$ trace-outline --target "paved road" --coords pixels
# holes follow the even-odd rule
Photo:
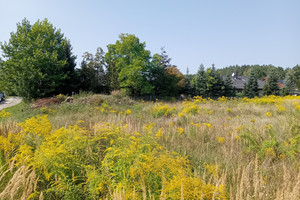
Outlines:
[[[8,98],[4,101],[0,102],[0,110],[5,109],[5,108],[13,106],[19,104],[22,100],[22,98],[16,97],[10,97]]]

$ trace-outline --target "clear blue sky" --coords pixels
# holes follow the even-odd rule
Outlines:
[[[168,54],[172,59],[172,64],[177,65],[184,74],[188,66],[191,73],[195,73],[202,62],[208,68],[213,62],[218,69],[229,65],[258,64],[271,64],[285,68],[294,66],[300,63],[300,0],[110,0],[47,0],[0,0],[0,42],[8,41],[11,32],[16,30],[16,24],[26,17],[32,24],[39,19],[47,18],[55,27],[60,28],[67,38],[71,41],[73,52],[77,57],[77,63],[81,63],[83,52],[95,53],[97,47],[102,47],[106,52],[106,45],[113,43],[117,40],[120,33],[130,33],[134,34],[146,43],[146,47],[152,54],[160,52],[160,47],[164,46]]]

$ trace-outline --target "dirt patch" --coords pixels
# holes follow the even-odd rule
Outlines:
[[[41,99],[36,100],[32,106],[32,108],[37,108],[46,107],[51,105],[60,104],[61,102],[62,101],[56,98],[43,98]]]

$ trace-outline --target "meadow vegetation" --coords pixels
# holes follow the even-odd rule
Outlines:
[[[133,100],[115,91],[112,95],[79,94],[74,96],[74,102],[33,109],[29,103],[23,103],[0,112],[0,199],[238,199],[285,199],[296,200],[300,198],[300,97],[288,96],[284,97],[274,96],[267,96],[259,98],[220,98],[215,100],[196,97],[183,101],[173,102]]]

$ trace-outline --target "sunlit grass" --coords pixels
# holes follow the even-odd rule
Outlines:
[[[34,109],[25,103],[5,110],[11,114],[2,119],[0,149],[5,152],[5,162],[10,163],[13,158],[18,166],[34,166],[31,159],[51,159],[46,155],[50,155],[58,162],[57,166],[49,167],[54,163],[44,164],[48,171],[36,168],[43,171],[44,180],[50,179],[57,180],[64,173],[70,174],[63,178],[66,182],[57,182],[50,194],[71,195],[63,190],[84,195],[83,190],[89,190],[88,198],[129,199],[156,198],[187,199],[227,199],[299,199],[300,195],[300,162],[300,112],[299,108],[300,98],[291,96],[283,97],[272,96],[252,99],[228,99],[224,97],[214,100],[197,97],[189,101],[177,102],[161,102],[129,101],[111,96],[100,95],[94,96],[88,95],[75,98],[73,104],[63,103],[59,105]],[[47,116],[52,127],[50,135],[46,134],[41,130],[36,133],[30,130],[26,140],[17,138],[22,128],[26,132],[38,122],[31,119],[25,127],[16,125],[14,121],[23,122],[28,118],[39,115]],[[77,155],[64,163],[60,167],[60,160],[53,154],[44,150],[39,152],[39,148],[62,144],[68,137],[69,143],[65,157]],[[82,168],[72,165],[72,163],[81,163]],[[100,175],[105,172],[109,179],[105,179]],[[35,157],[37,153],[43,153],[43,157]],[[52,146],[58,150],[62,146]],[[73,172],[66,169],[74,167]],[[7,134],[11,128],[13,134]],[[13,148],[10,152],[4,148]],[[134,152],[128,152],[132,147]],[[165,166],[165,161],[171,165]],[[177,168],[178,174],[174,176]],[[58,138],[62,143],[57,143]],[[12,178],[12,173],[7,179]],[[72,152],[70,156],[66,154]]]

